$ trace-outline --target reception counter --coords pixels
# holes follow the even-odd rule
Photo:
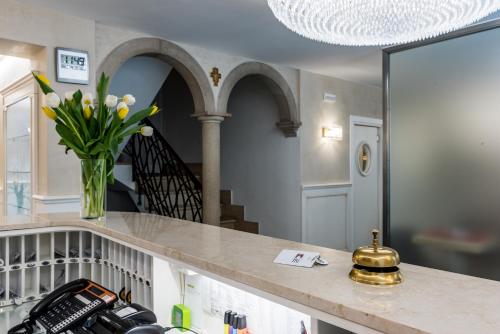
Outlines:
[[[167,292],[179,287],[174,275],[168,267],[182,268],[181,272],[192,272],[256,297],[297,312],[299,320],[304,318],[310,333],[317,333],[317,319],[357,333],[392,333],[396,334],[417,333],[500,333],[500,282],[487,280],[405,264],[400,265],[405,280],[401,285],[390,287],[375,287],[355,283],[347,277],[352,264],[350,253],[304,244],[148,214],[124,213],[109,213],[105,222],[94,222],[79,219],[76,214],[50,214],[31,217],[2,217],[0,224],[0,238],[33,233],[48,235],[54,241],[60,231],[79,232],[79,243],[85,243],[85,233],[92,234],[92,239],[88,239],[94,253],[101,252],[98,258],[106,258],[108,244],[101,241],[107,239],[116,244],[120,252],[123,246],[134,250],[129,252],[123,248],[122,264],[130,264],[139,257],[138,252],[153,259],[150,275],[151,284],[156,291],[152,297],[141,296],[143,301],[152,305],[158,314],[158,308],[165,307],[165,315],[169,312]],[[308,269],[274,264],[273,260],[282,249],[290,249],[318,252],[330,265]],[[212,311],[215,320],[222,310],[212,302]],[[85,246],[80,246],[79,257],[83,257]],[[42,237],[37,237],[36,244],[40,247]],[[66,240],[71,243],[72,236],[68,233]],[[80,274],[85,271],[83,263],[80,267]],[[98,277],[105,277],[100,268]],[[110,283],[112,276],[105,276]],[[267,334],[260,328],[259,334]]]

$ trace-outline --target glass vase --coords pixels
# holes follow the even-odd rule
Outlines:
[[[89,159],[87,160],[81,160],[81,202],[80,217],[86,219],[98,219],[100,220],[105,218],[106,198],[106,159]]]

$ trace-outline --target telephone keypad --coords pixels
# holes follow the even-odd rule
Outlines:
[[[49,333],[57,333],[73,324],[75,322],[80,320],[96,308],[98,308],[104,302],[100,299],[95,299],[86,305],[76,298],[71,298],[70,300],[66,300],[56,305],[44,315],[39,318],[39,321],[47,328]]]

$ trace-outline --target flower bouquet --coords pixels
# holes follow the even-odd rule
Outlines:
[[[97,86],[97,99],[90,93],[83,94],[80,90],[67,92],[63,101],[52,89],[48,80],[44,75],[32,72],[46,98],[47,105],[43,106],[42,110],[47,117],[55,121],[55,129],[61,138],[59,144],[66,147],[66,153],[72,150],[81,161],[81,218],[103,218],[105,214],[106,183],[114,183],[113,170],[116,156],[119,152],[119,146],[128,136],[139,133],[145,136],[151,136],[154,130],[150,127],[139,124],[142,120],[159,112],[158,107],[154,105],[135,113],[127,118],[129,107],[135,103],[135,99],[130,93],[120,98],[113,95],[108,95],[109,77],[102,73]]]

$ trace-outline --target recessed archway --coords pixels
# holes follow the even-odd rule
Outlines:
[[[227,112],[227,106],[230,95],[233,89],[238,82],[245,77],[250,76],[259,76],[266,84],[275,98],[278,105],[280,121],[276,124],[283,132],[286,137],[295,137],[300,126],[299,115],[297,105],[290,87],[285,79],[277,70],[266,64],[258,62],[246,62],[236,67],[228,74],[223,83],[219,92],[217,108],[218,112],[223,114]]]
[[[112,77],[121,65],[131,58],[136,56],[143,55],[160,58],[174,67],[181,75],[188,85],[194,100],[195,114],[198,115],[211,114],[215,113],[215,105],[213,93],[208,78],[205,74],[203,69],[199,64],[189,53],[179,46],[171,42],[157,38],[138,38],[126,42],[120,45],[110,52],[100,65],[97,71],[97,78],[103,72]]]

